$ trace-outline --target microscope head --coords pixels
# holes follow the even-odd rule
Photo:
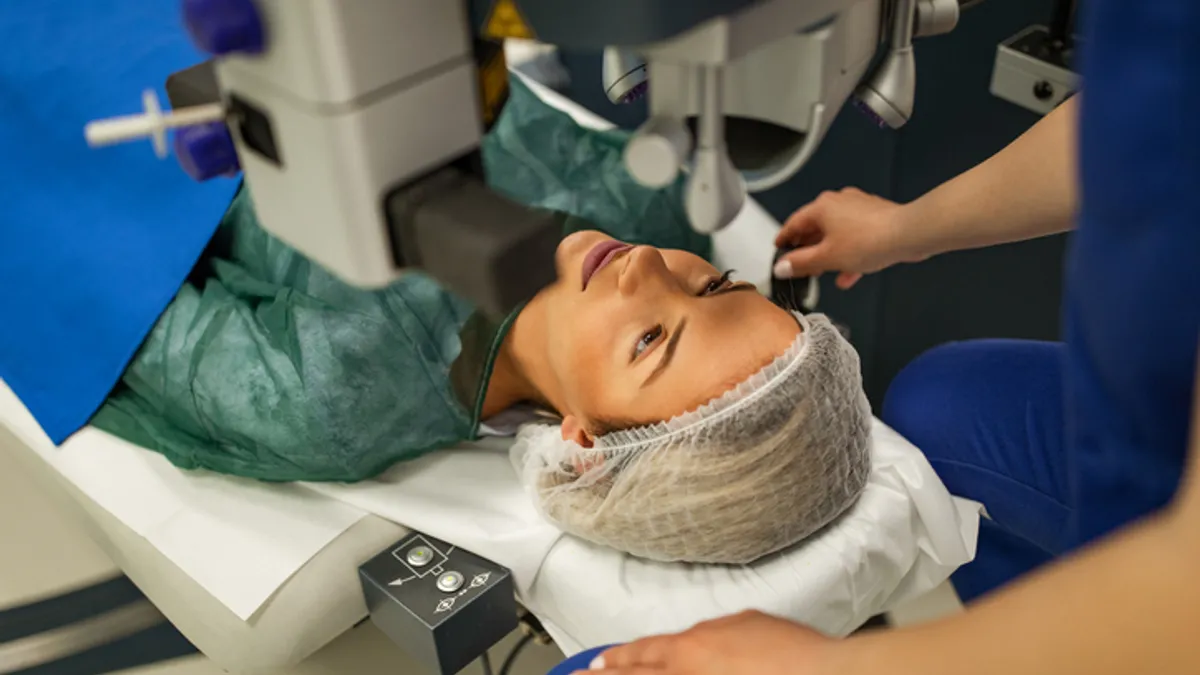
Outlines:
[[[898,129],[912,116],[915,93],[915,66],[912,37],[946,33],[957,25],[960,0],[758,0],[660,42],[607,48],[604,57],[604,87],[613,102],[627,102],[633,91],[648,87],[650,118],[631,139],[625,161],[631,174],[647,186],[660,187],[674,181],[680,173],[688,174],[687,207],[695,229],[706,233],[722,228],[736,216],[748,192],[760,192],[782,184],[807,164],[845,102],[851,98],[883,125]],[[872,70],[871,64],[882,43],[888,43],[887,52]]]
[[[617,104],[630,103],[644,97],[648,89],[646,63],[629,51],[614,47],[609,47],[604,50],[602,57],[602,80],[605,92],[610,101]]]

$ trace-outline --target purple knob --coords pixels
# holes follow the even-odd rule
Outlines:
[[[263,22],[252,0],[183,0],[183,15],[186,28],[196,46],[211,55],[218,56],[236,52],[247,53],[261,53],[265,45]]]
[[[174,141],[175,154],[183,170],[194,179],[202,182],[218,176],[232,176],[239,171],[240,167],[233,140],[225,124],[217,122],[178,129],[175,133]]]
[[[856,108],[865,115],[881,129],[887,129],[889,126],[886,121],[858,96],[853,96],[853,103]]]

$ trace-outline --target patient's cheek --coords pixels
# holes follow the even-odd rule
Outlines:
[[[606,329],[603,325],[593,326],[590,322],[582,321],[576,326],[570,341],[561,346],[567,367],[566,377],[572,384],[572,389],[586,399],[588,404],[595,404],[593,398],[605,390],[604,383],[608,380],[604,375],[612,370],[606,366],[611,360],[605,350],[605,345],[600,336]]]

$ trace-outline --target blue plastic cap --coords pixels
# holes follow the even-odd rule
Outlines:
[[[196,46],[206,53],[217,56],[238,52],[243,53],[261,53],[265,46],[264,28],[260,15],[252,0],[183,0],[183,15],[186,28]]]
[[[233,176],[241,169],[233,140],[225,124],[218,122],[205,124],[179,129],[174,134],[174,146],[177,159],[184,171],[195,180],[202,182],[218,176]]]

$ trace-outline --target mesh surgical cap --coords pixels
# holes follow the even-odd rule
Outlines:
[[[869,435],[871,412],[863,389],[858,355],[826,317],[795,315],[802,329],[787,351],[738,386],[696,409],[664,422],[598,436],[590,449],[562,439],[558,426],[529,425],[522,429],[512,450],[513,463],[543,516],[566,532],[646,559],[703,563],[745,564],[804,540],[854,505],[870,474]]]

